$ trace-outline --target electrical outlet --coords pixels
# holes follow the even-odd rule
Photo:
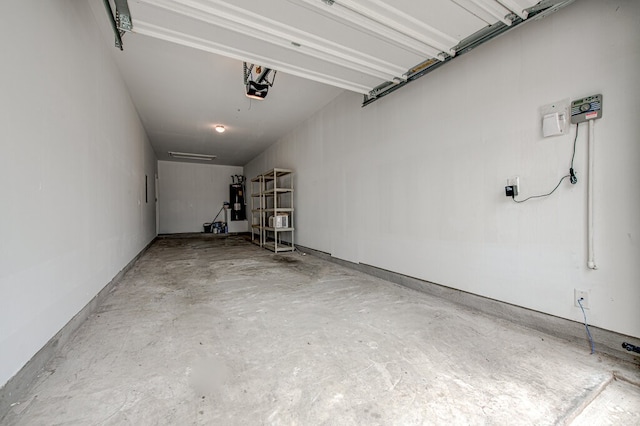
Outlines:
[[[582,290],[574,289],[574,304],[576,307],[580,307],[578,301],[579,299],[584,309],[589,309],[589,292],[585,290]]]
[[[507,179],[507,185],[505,188],[505,195],[509,197],[514,197],[518,195],[519,193],[519,177],[513,177],[515,178],[511,178]]]
[[[513,177],[515,178],[511,178],[507,179],[507,185],[519,187],[519,177]]]

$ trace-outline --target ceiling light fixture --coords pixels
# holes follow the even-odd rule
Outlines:
[[[226,129],[225,128],[223,125],[216,125],[215,128],[216,132],[220,133],[224,133]]]
[[[180,159],[196,160],[203,161],[211,161],[217,157],[214,155],[203,154],[191,153],[168,151],[169,156],[173,158]]]

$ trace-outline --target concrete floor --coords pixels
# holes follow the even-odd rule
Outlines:
[[[638,368],[589,353],[589,347],[577,347],[553,337],[315,258],[297,253],[276,255],[236,237],[224,238],[160,238],[136,264],[19,401],[0,421],[4,425],[100,424],[171,425],[272,425],[509,424],[640,424],[640,400]]]

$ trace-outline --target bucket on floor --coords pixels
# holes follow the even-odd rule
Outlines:
[[[203,225],[205,234],[206,233],[212,233],[213,231],[213,224],[211,223],[204,223]]]

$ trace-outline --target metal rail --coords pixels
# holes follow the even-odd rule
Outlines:
[[[133,25],[128,5],[127,0],[115,0],[116,12],[114,13],[109,0],[103,0],[104,5],[109,17],[110,21],[115,37],[115,46],[121,50],[123,50],[123,44],[122,37],[126,31],[132,31]]]
[[[513,24],[509,26],[500,21],[495,24],[486,27],[463,40],[454,48],[455,52],[455,56],[444,54],[444,60],[430,59],[412,68],[407,74],[406,80],[392,81],[386,82],[378,86],[365,95],[362,107],[366,106],[419,78],[431,72],[445,64],[464,54],[469,52],[480,45],[509,31],[523,23],[542,18],[574,2],[576,0],[544,0],[539,3],[528,10],[528,19],[524,20],[514,14],[510,16]]]

